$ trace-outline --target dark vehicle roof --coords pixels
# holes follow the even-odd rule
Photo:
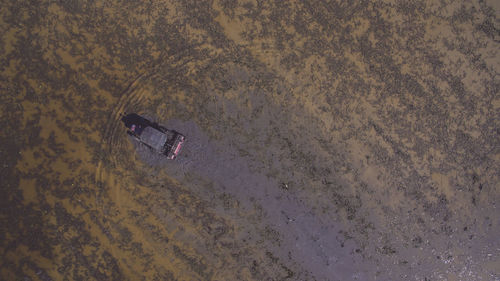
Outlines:
[[[143,128],[149,126],[153,126],[153,123],[146,119],[134,113],[129,114],[123,115],[122,119],[121,119],[127,128],[132,129],[130,128],[134,125],[137,127]]]
[[[154,149],[158,151],[162,150],[167,140],[167,135],[156,129],[148,126],[149,127],[144,128],[140,135],[140,137],[141,141],[150,146]]]

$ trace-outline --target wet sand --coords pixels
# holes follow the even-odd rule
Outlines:
[[[0,199],[0,280],[500,280],[500,209],[500,80],[500,7],[495,1],[434,1],[392,2],[291,1],[272,3],[257,1],[151,1],[147,2],[93,1],[7,1],[0,9],[0,129],[0,181],[5,193]],[[187,135],[186,144],[177,160],[168,162],[129,138],[119,116],[125,112],[136,112]]]

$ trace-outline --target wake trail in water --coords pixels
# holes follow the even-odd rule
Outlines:
[[[106,217],[105,204],[115,204],[119,209],[121,205],[120,198],[120,187],[113,183],[110,187],[106,182],[111,174],[113,169],[126,165],[127,160],[123,158],[129,139],[127,135],[121,119],[124,114],[138,111],[145,106],[147,98],[153,94],[151,88],[152,80],[161,76],[163,68],[169,63],[167,71],[171,71],[181,68],[192,60],[181,56],[184,52],[169,57],[166,55],[159,59],[157,63],[136,77],[125,87],[116,103],[110,108],[110,112],[105,123],[103,134],[101,139],[97,165],[94,177],[94,182],[96,187],[95,194],[95,199],[96,209],[100,210],[103,216]],[[113,190],[108,194],[115,197],[105,201],[106,191]]]

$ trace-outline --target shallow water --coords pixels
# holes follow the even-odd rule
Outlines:
[[[92,1],[7,1],[0,9],[0,115],[0,181],[6,193],[0,200],[1,280],[482,280],[500,280],[499,173],[500,169],[499,6],[493,1],[350,2],[319,1],[271,3],[255,1],[152,1],[148,2]],[[128,137],[119,117],[125,112],[136,112],[187,135],[187,142],[176,162],[161,159]]]

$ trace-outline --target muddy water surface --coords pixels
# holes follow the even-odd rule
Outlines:
[[[352,1],[288,1],[274,4],[263,1],[40,1],[7,1],[0,8],[0,117],[0,180],[5,194],[0,198],[0,280],[500,280],[500,221],[498,205],[500,198],[500,122],[499,73],[500,7],[493,1]],[[119,119],[124,112],[136,112],[187,135],[187,143],[177,161],[166,161],[129,139]]]

